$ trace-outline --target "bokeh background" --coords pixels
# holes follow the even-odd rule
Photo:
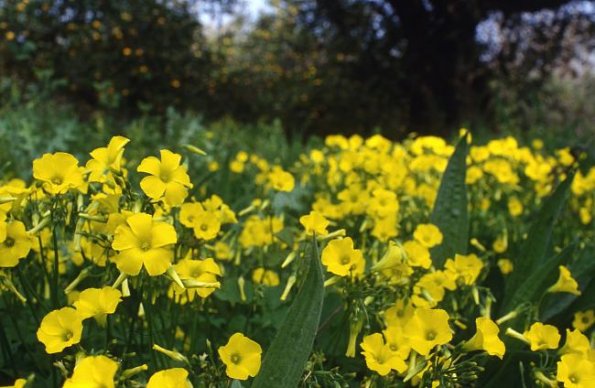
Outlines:
[[[292,139],[308,139],[312,135],[381,133],[396,140],[415,133],[449,136],[464,126],[479,134],[511,134],[521,138],[539,138],[552,147],[567,146],[588,149],[595,134],[595,1],[511,0],[485,1],[373,0],[0,0],[0,139],[5,152],[2,161],[14,164],[18,155],[71,146],[84,133],[85,143],[98,143],[116,132],[157,141],[181,135],[177,129],[210,128],[244,134],[247,142],[256,137],[261,143],[272,130]]]

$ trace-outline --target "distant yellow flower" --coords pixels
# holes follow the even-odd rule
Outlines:
[[[572,324],[574,328],[584,332],[590,328],[595,322],[595,311],[591,309],[592,310],[579,311],[574,314],[574,319]]]
[[[249,377],[253,377],[257,375],[260,369],[262,349],[259,344],[240,333],[235,333],[230,338],[227,344],[218,348],[218,353],[221,359],[226,366],[226,373],[229,378],[240,380],[245,380]]]
[[[523,213],[523,206],[521,202],[518,198],[514,197],[513,197],[509,199],[507,206],[508,206],[508,210],[511,216],[516,217],[517,217]]]
[[[218,278],[221,274],[221,270],[219,266],[212,258],[208,258],[201,260],[194,260],[186,258],[177,263],[174,268],[181,280],[192,280],[207,283],[218,283]],[[185,293],[189,301],[193,301],[196,295],[199,295],[201,298],[205,298],[212,294],[216,289],[215,287],[188,288],[184,290],[174,283],[173,286],[176,294],[180,294]]]
[[[13,267],[17,265],[19,261],[27,256],[33,245],[33,241],[30,235],[26,231],[24,224],[19,221],[14,221],[6,225],[6,236],[2,243],[0,243],[0,267]]]
[[[413,317],[409,321],[407,325],[404,329],[405,336],[409,339],[412,350],[413,349],[423,356],[427,356],[434,347],[438,345],[442,345],[448,343],[452,338],[452,332],[448,323],[449,317],[447,311],[440,309],[435,309],[417,308],[414,313]]]
[[[110,388],[115,387],[114,378],[119,365],[117,362],[105,356],[100,355],[98,356],[89,356],[82,359],[76,365],[72,377],[66,380],[63,387],[66,388],[78,388],[99,387]]]
[[[476,318],[476,324],[477,332],[473,337],[464,344],[464,349],[471,351],[476,350],[483,350],[490,355],[496,356],[502,359],[505,353],[505,345],[498,336],[499,328],[497,324],[487,317]]]
[[[122,295],[120,291],[109,286],[105,286],[102,288],[90,288],[86,289],[80,293],[78,299],[73,303],[80,316],[84,319],[94,317],[101,326],[105,325],[107,315],[115,313],[117,307],[121,300]]]
[[[305,229],[307,235],[311,235],[315,234],[320,236],[324,236],[328,234],[327,228],[330,222],[321,214],[314,210],[312,210],[309,214],[304,216],[300,217],[300,222]]]
[[[452,276],[453,276],[456,282],[466,285],[470,285],[474,284],[484,265],[482,261],[474,254],[465,255],[455,254],[455,259],[448,259],[445,264],[445,270]]]
[[[82,324],[82,320],[74,308],[66,307],[61,309],[52,311],[44,317],[37,332],[37,339],[45,345],[46,352],[50,354],[60,352],[65,348],[80,342],[83,328]]]
[[[41,158],[33,160],[33,177],[42,182],[43,189],[48,193],[53,195],[65,193],[72,189],[82,189],[84,185],[83,176],[81,169],[78,165],[78,161],[73,155],[62,152],[57,152],[52,154],[46,153]]]
[[[407,254],[407,261],[409,265],[413,267],[430,268],[432,263],[430,253],[428,249],[423,245],[417,241],[413,240],[404,242],[403,247]]]
[[[100,182],[113,181],[112,172],[118,172],[121,170],[122,158],[125,145],[130,141],[128,138],[121,136],[115,136],[110,139],[109,144],[105,147],[97,148],[90,153],[92,158],[87,162],[86,167],[90,172],[88,180],[91,182]]]
[[[327,246],[323,250],[321,256],[322,263],[326,266],[328,271],[339,276],[358,276],[364,273],[364,269],[365,263],[362,251],[358,249],[353,249],[353,240],[349,237],[341,239],[336,239],[329,242]]]
[[[556,327],[551,325],[545,325],[540,322],[536,322],[530,327],[531,328],[522,335],[530,342],[531,351],[536,351],[550,349],[555,349],[557,348],[561,337]]]
[[[432,224],[421,224],[416,227],[413,235],[416,240],[427,248],[431,248],[442,243],[443,237],[441,232],[438,227]]]
[[[181,159],[181,155],[172,152],[168,150],[160,150],[161,159],[151,156],[143,159],[137,169],[138,172],[142,172],[150,174],[142,179],[140,183],[141,188],[149,198],[158,201],[163,199],[166,204],[173,207],[181,205],[188,194],[188,190],[192,185],[185,166],[180,165]]]
[[[578,284],[566,266],[559,266],[560,273],[557,282],[546,291],[550,293],[563,292],[570,293],[576,295],[580,295],[581,293],[578,287]]]
[[[371,370],[377,372],[379,375],[384,376],[388,374],[392,369],[402,373],[407,370],[407,365],[404,360],[400,357],[398,353],[391,351],[389,345],[385,343],[382,334],[378,333],[375,333],[364,337],[361,346],[366,362],[367,367]]]
[[[280,280],[278,274],[274,271],[259,267],[254,270],[252,274],[252,279],[255,284],[260,284],[272,287],[279,286]]]
[[[286,192],[290,192],[294,189],[295,185],[295,180],[292,174],[283,170],[280,166],[276,166],[269,172],[268,177],[269,183],[274,190]]]
[[[497,260],[497,264],[500,270],[500,271],[503,275],[507,275],[513,271],[514,269],[514,265],[513,263],[510,259],[504,258]]]
[[[562,356],[560,361],[557,364],[557,373],[556,377],[557,381],[562,382],[566,388],[590,388],[595,386],[595,363],[584,356],[576,353],[570,353]]]
[[[508,247],[508,240],[506,235],[501,235],[494,241],[492,246],[493,250],[497,253],[502,253],[506,251]]]
[[[147,383],[146,388],[192,388],[192,385],[188,379],[188,371],[182,368],[172,368],[170,369],[162,370],[153,374]]]
[[[177,242],[177,236],[174,227],[166,223],[154,221],[150,214],[138,213],[127,218],[125,223],[116,228],[114,239],[111,247],[120,253],[112,258],[120,271],[128,275],[138,275],[143,265],[151,277],[164,274],[170,265],[174,255],[169,247]]]

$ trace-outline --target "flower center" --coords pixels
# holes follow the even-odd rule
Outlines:
[[[170,181],[171,179],[171,174],[167,171],[161,171],[160,174],[160,179],[164,182],[166,183]]]
[[[579,380],[576,375],[572,374],[570,376],[569,374],[569,379],[573,384],[577,384],[579,381]]]
[[[7,237],[4,242],[4,245],[7,247],[13,247],[15,243],[15,240],[13,238],[9,237]]]
[[[69,329],[62,334],[62,339],[64,342],[68,342],[73,336],[73,334]]]
[[[232,354],[230,358],[232,363],[238,365],[241,361],[241,356],[239,354],[235,353],[233,354]]]
[[[396,344],[392,343],[394,344],[390,344],[389,347],[391,351],[396,351],[398,350],[398,346],[397,348]]]
[[[347,255],[343,255],[342,257],[341,255],[340,262],[342,265],[346,265],[350,263],[350,257]]]
[[[582,317],[581,321],[583,322],[581,323],[588,324],[589,322],[589,318],[585,316],[583,317]]]
[[[432,330],[426,332],[426,340],[429,341],[433,341],[436,337],[436,332]]]
[[[51,179],[51,182],[56,185],[61,185],[63,183],[63,179],[60,177],[56,176]]]
[[[201,231],[207,231],[208,229],[208,225],[206,224],[201,224],[200,227]]]
[[[151,247],[151,246],[150,242],[146,241],[143,241],[140,246],[140,249],[144,251],[148,251]]]

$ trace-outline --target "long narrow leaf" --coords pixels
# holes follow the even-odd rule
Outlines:
[[[322,271],[315,242],[313,242],[309,259],[310,263],[307,272],[306,279],[291,306],[286,317],[265,356],[260,373],[256,377],[251,387],[255,388],[283,387],[292,388],[297,386],[311,352],[319,323],[323,304],[324,292],[324,287]]]

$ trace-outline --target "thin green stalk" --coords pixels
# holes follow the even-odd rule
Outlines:
[[[13,353],[4,328],[3,323],[0,327],[0,343],[2,344],[2,348],[5,354],[5,357],[9,359],[11,368],[12,368],[15,379],[18,375],[16,368],[16,364],[14,359],[14,355]],[[11,315],[10,313],[6,315]]]
[[[58,241],[55,223],[52,228],[53,248],[54,253],[53,272],[53,282],[51,291],[52,303],[55,309],[59,307],[58,289],[59,285],[59,258]]]

